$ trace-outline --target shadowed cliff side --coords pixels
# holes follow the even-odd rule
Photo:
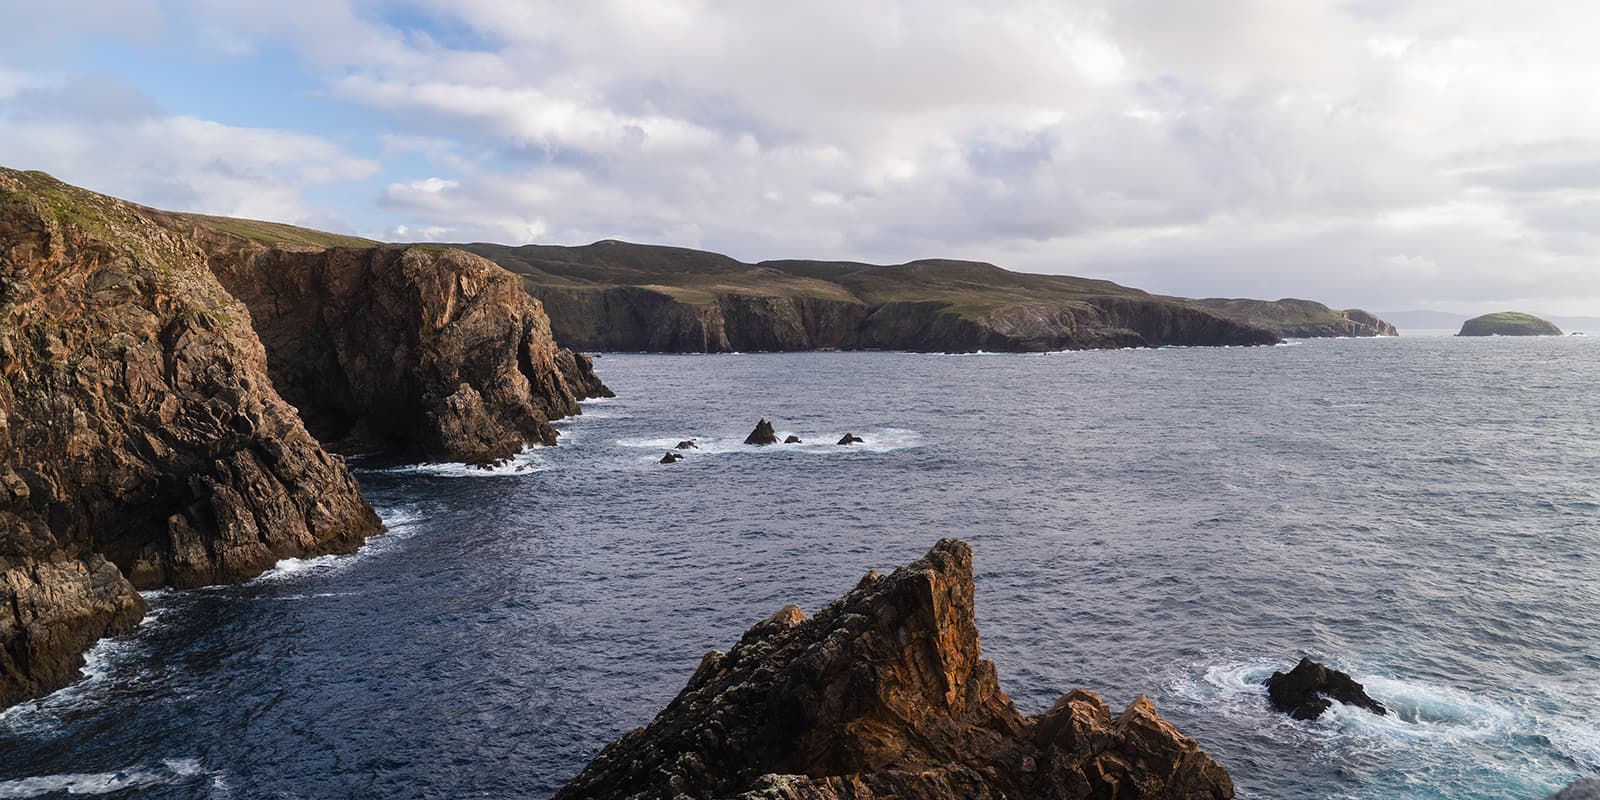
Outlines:
[[[785,800],[1027,798],[1220,799],[1234,796],[1230,777],[1214,760],[1162,719],[1143,696],[1115,717],[1096,695],[1079,689],[1065,696],[1047,713],[1024,718],[998,685],[993,663],[981,657],[975,620],[971,552],[964,542],[944,539],[923,558],[883,578],[871,572],[851,591],[809,619],[792,605],[750,629],[728,653],[708,652],[686,687],[648,726],[629,732],[606,748],[554,798],[665,800],[680,797]]]
[[[135,625],[145,608],[134,587],[189,587],[251,578],[284,557],[350,551],[382,528],[342,461],[323,450],[272,387],[265,357],[245,307],[229,296],[208,269],[197,243],[157,224],[148,209],[69,186],[41,173],[0,169],[0,707],[49,691],[76,679],[82,652],[95,638]]]
[[[1265,328],[1282,337],[1291,338],[1362,337],[1398,336],[1399,332],[1395,326],[1371,313],[1360,309],[1337,310],[1313,301],[1289,298],[1274,301],[1209,298],[1193,302],[1223,315]]]
[[[745,264],[715,253],[605,240],[585,247],[462,245],[521,275],[529,292],[543,300],[557,338],[569,347],[611,351],[696,352],[890,349],[933,352],[1030,351],[1177,345],[1208,346],[1273,344],[1279,339],[1267,330],[1211,311],[1183,299],[1161,297],[1105,281],[1013,272],[978,262],[931,260],[884,266],[848,262],[780,261]]]
[[[253,325],[265,345],[274,386],[298,410],[312,433],[334,451],[373,452],[414,460],[448,460],[485,464],[506,458],[530,444],[555,445],[557,434],[549,421],[581,412],[578,400],[612,394],[595,375],[588,356],[558,348],[539,302],[523,292],[517,278],[485,259],[454,249],[434,247],[320,247],[289,242],[274,247],[218,227],[213,219],[170,214],[164,220],[204,241],[212,270],[231,293],[250,308]]]

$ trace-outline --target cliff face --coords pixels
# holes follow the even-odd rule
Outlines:
[[[1313,301],[1288,298],[1275,301],[1212,298],[1193,301],[1198,305],[1242,322],[1265,328],[1282,337],[1289,338],[1366,337],[1399,336],[1397,328],[1372,313],[1359,309],[1337,310]]]
[[[566,345],[587,350],[637,352],[700,352],[842,350],[876,349],[933,352],[1007,351],[1020,352],[1176,345],[1256,345],[1276,343],[1277,338],[1266,331],[1184,304],[1153,299],[1102,298],[1063,304],[1017,302],[971,317],[950,311],[948,303],[937,301],[905,301],[877,304],[815,298],[720,294],[703,303],[684,302],[664,293],[640,287],[580,288],[535,286],[528,289],[545,303],[557,338]]]
[[[883,577],[871,572],[851,591],[810,619],[792,605],[749,630],[728,653],[709,652],[682,692],[645,728],[636,729],[609,746],[554,798],[669,800],[676,797],[811,800],[1022,798],[1222,799],[1234,796],[1231,778],[1210,757],[1160,718],[1148,700],[1141,697],[1115,717],[1097,695],[1077,689],[1044,714],[1024,718],[999,686],[992,662],[982,659],[974,616],[971,552],[963,542],[945,539],[921,560]]]
[[[0,706],[59,687],[77,675],[82,650],[92,639],[134,624],[144,609],[134,587],[186,587],[251,578],[283,557],[349,551],[382,527],[341,460],[326,454],[271,385],[264,351],[250,326],[250,314],[216,282],[197,243],[158,224],[144,208],[67,186],[43,174],[0,170],[0,609]]]
[[[379,453],[411,459],[437,459],[487,463],[510,457],[529,444],[555,444],[557,435],[549,420],[579,413],[578,399],[612,395],[594,374],[589,358],[557,347],[541,305],[524,293],[516,277],[486,260],[458,250],[417,247],[294,249],[264,247],[241,238],[209,235],[210,266],[227,290],[249,307],[252,322],[266,348],[271,379],[284,398],[298,408],[310,432],[334,450]]]

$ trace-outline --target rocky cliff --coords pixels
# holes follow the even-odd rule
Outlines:
[[[134,587],[185,587],[250,578],[284,557],[350,551],[382,527],[341,460],[325,452],[271,385],[265,352],[250,325],[250,314],[213,277],[198,243],[159,224],[148,209],[67,186],[44,174],[0,170],[0,610],[0,707],[58,687],[75,678],[83,648],[95,638],[134,625],[144,609]]]
[[[1530,314],[1518,312],[1501,312],[1476,317],[1465,322],[1457,335],[1465,337],[1508,336],[1559,336],[1564,335],[1559,327],[1548,321]]]
[[[264,245],[200,225],[190,231],[207,243],[211,268],[229,292],[249,306],[252,323],[266,348],[271,379],[281,395],[299,410],[310,432],[332,449],[344,452],[373,452],[413,460],[446,460],[487,463],[507,458],[530,444],[555,444],[557,434],[549,421],[579,413],[579,399],[612,394],[595,376],[589,357],[557,347],[539,302],[524,293],[517,278],[487,260],[459,250],[431,247],[324,248]]]
[[[922,559],[885,577],[870,572],[854,589],[810,619],[792,605],[750,629],[728,653],[709,652],[680,694],[647,726],[628,733],[602,751],[584,771],[554,796],[557,800],[711,798],[783,800],[1031,798],[1216,799],[1233,797],[1231,778],[1209,755],[1163,720],[1143,696],[1116,715],[1093,693],[1076,689],[1040,716],[1022,716],[999,686],[993,663],[982,658],[975,621],[971,552],[961,541],[943,540]]]
[[[1360,309],[1337,310],[1313,301],[1289,298],[1273,301],[1211,298],[1193,301],[1198,305],[1242,322],[1265,328],[1283,338],[1314,338],[1399,336],[1399,331],[1395,326],[1371,313]]]
[[[607,351],[696,352],[890,349],[933,352],[1028,351],[1175,345],[1259,345],[1279,341],[1270,331],[1176,298],[1164,298],[1104,281],[1016,273],[976,262],[926,261],[890,266],[835,262],[779,261],[748,265],[713,253],[610,241],[584,247],[463,245],[523,277],[527,290],[543,301],[558,340],[570,347]]]

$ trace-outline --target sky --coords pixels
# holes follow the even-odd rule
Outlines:
[[[47,171],[71,183],[157,207],[280,221],[388,240],[579,244],[609,238],[711,249],[743,259],[822,258],[894,263],[925,257],[970,258],[1026,271],[1097,276],[1161,293],[1189,296],[1309,297],[1339,307],[1600,314],[1600,49],[1600,3],[1542,0],[1216,0],[695,2],[690,0],[417,0],[399,3],[358,0],[0,0],[0,165]]]

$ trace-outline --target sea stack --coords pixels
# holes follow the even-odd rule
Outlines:
[[[1024,718],[998,684],[993,662],[982,659],[975,620],[971,549],[962,541],[946,539],[919,560],[884,577],[870,571],[855,588],[810,618],[792,604],[751,628],[728,653],[708,652],[678,697],[647,725],[608,745],[554,800],[697,797],[775,800],[858,800],[865,798],[965,799],[974,798],[1224,800],[1235,795],[1230,776],[1207,754],[1160,717],[1149,700],[1141,696],[1117,716],[1093,693],[1075,689],[1043,714]]]
[[[747,445],[768,445],[775,444],[779,441],[772,424],[763,418],[759,422],[743,443]]]
[[[1465,322],[1457,336],[1466,337],[1509,336],[1560,336],[1564,334],[1560,328],[1548,321],[1529,314],[1518,312],[1501,312],[1476,317]]]
[[[1386,708],[1367,694],[1362,685],[1346,673],[1331,669],[1308,658],[1304,658],[1288,673],[1276,672],[1265,681],[1273,708],[1288,714],[1295,719],[1308,720],[1317,718],[1330,708],[1333,701],[1366,709],[1380,716],[1387,714]]]

